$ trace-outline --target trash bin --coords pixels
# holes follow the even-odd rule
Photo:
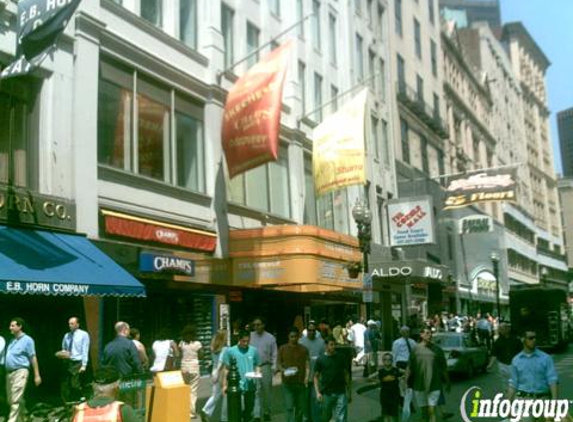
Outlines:
[[[146,422],[189,422],[190,414],[190,387],[184,381],[180,371],[170,371],[168,372],[160,372],[155,375],[153,384],[147,387],[146,402]]]

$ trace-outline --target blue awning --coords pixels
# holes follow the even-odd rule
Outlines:
[[[65,234],[38,230],[18,229],[0,225],[0,293],[81,296],[145,297],[145,288],[141,283],[101,251],[84,236]]]

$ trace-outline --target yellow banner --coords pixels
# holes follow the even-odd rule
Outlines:
[[[313,130],[313,169],[316,195],[320,196],[331,191],[335,191],[347,186],[365,184],[366,180],[365,173],[365,151],[364,147],[365,137],[364,124],[366,103],[368,90],[365,89],[337,112],[329,116],[318,126]]]

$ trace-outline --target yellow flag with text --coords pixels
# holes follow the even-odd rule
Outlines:
[[[313,170],[315,186],[315,191],[318,196],[347,186],[365,184],[366,180],[365,173],[365,112],[368,89],[364,89],[337,112],[329,116],[318,126],[313,130]]]

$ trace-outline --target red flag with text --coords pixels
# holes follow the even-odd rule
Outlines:
[[[288,41],[271,52],[244,74],[229,91],[224,111],[222,130],[222,142],[230,177],[232,177],[270,161],[276,160],[278,155],[280,120],[282,104],[282,92],[292,43]]]

